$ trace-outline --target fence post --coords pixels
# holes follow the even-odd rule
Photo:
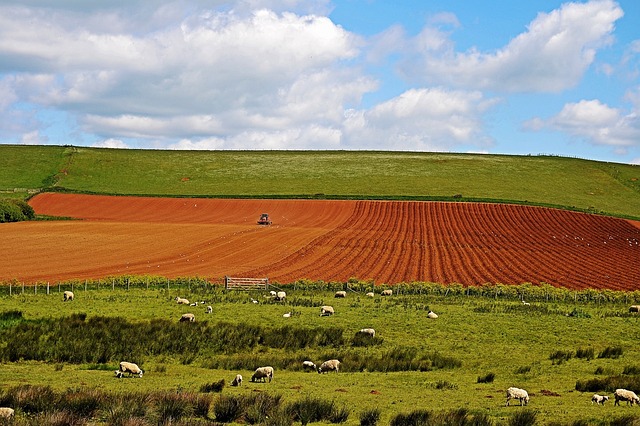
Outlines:
[[[86,292],[87,290],[87,279],[85,279],[84,291]]]
[[[48,281],[47,283],[47,287],[46,294],[49,295],[50,293],[50,285]]]
[[[127,279],[127,291],[129,290],[130,280],[129,276]]]
[[[116,279],[112,278],[112,291],[116,290],[115,289],[115,280]]]
[[[34,286],[34,294],[37,294],[37,281]]]
[[[22,284],[22,294],[24,294],[24,281]]]
[[[12,284],[13,283],[9,282],[9,294],[11,297],[12,293]]]

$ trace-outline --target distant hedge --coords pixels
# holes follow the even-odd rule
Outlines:
[[[32,207],[22,200],[9,198],[0,199],[0,223],[31,220],[35,218],[35,213]]]

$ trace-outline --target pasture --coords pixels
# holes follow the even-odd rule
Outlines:
[[[390,297],[365,297],[363,292],[348,292],[347,298],[339,299],[323,286],[308,283],[287,289],[287,302],[281,303],[267,298],[265,292],[227,292],[217,288],[192,288],[192,292],[158,288],[104,289],[84,291],[81,286],[75,288],[76,300],[63,303],[61,292],[18,292],[0,297],[0,312],[21,311],[21,318],[7,318],[0,323],[2,337],[0,378],[3,391],[23,384],[48,385],[60,393],[67,389],[94,388],[113,393],[165,391],[198,392],[203,385],[225,379],[227,386],[213,399],[213,407],[222,396],[255,395],[256,391],[281,396],[285,402],[317,397],[347,407],[350,414],[345,424],[358,424],[361,412],[377,408],[381,411],[380,425],[388,424],[395,415],[421,409],[437,412],[462,409],[485,414],[497,424],[504,424],[523,407],[505,405],[505,388],[515,385],[528,390],[532,399],[527,409],[536,413],[537,424],[571,424],[579,420],[592,424],[604,424],[619,416],[640,415],[636,407],[614,406],[613,399],[604,406],[591,405],[591,392],[576,391],[576,382],[617,377],[630,383],[640,383],[640,351],[635,343],[640,336],[639,318],[628,312],[627,294],[607,292],[599,294],[559,292],[550,297],[535,297],[527,307],[515,296],[494,298],[457,291],[396,294]],[[8,361],[11,336],[30,323],[44,334],[28,346],[42,349],[23,352],[41,354]],[[70,320],[77,335],[96,332],[85,341],[59,339],[58,344],[74,345],[72,353],[86,357],[84,362],[64,361],[69,352],[41,343],[65,325]],[[113,372],[127,351],[146,372],[143,378],[115,379]],[[343,361],[340,373],[322,374],[302,371],[301,362],[308,359],[318,362],[335,357]],[[137,352],[136,329],[152,334],[160,349],[153,353]],[[275,373],[272,383],[249,383],[250,374],[260,365],[274,365]],[[373,327],[379,341],[372,345],[357,346],[352,338],[357,329]],[[127,324],[128,338],[119,340],[117,332],[93,331],[96,319],[105,324]],[[324,336],[301,347],[288,339],[297,333]],[[257,339],[237,340],[247,347],[237,346],[231,335],[235,329],[262,336]],[[334,305],[335,316],[319,317],[319,305]],[[196,313],[196,323],[176,323],[183,312]],[[178,295],[204,304],[193,307],[175,304]],[[111,358],[97,361],[91,357],[112,345]],[[228,386],[237,372],[243,375],[246,383],[239,387]],[[172,345],[165,344],[176,336],[169,333],[184,333],[184,343]],[[440,317],[431,321],[426,315],[431,309]],[[204,314],[206,304],[212,304],[214,313]],[[477,383],[493,373],[494,379],[488,383]],[[155,325],[170,332],[148,331]],[[612,395],[611,389],[600,389],[598,393]],[[514,287],[522,294],[530,288]],[[291,318],[283,318],[285,312],[293,312]]]

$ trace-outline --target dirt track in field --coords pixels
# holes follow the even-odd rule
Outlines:
[[[37,213],[84,219],[72,221],[30,222],[1,225],[3,245],[11,248],[0,260],[0,279],[26,282],[97,278],[119,275],[199,276],[219,281],[225,275],[236,276],[269,277],[272,282],[291,282],[303,278],[328,281],[346,281],[351,277],[383,283],[421,281],[475,285],[490,283],[514,284],[543,282],[569,288],[602,288],[631,290],[640,289],[640,227],[625,220],[542,208],[494,204],[372,201],[179,199],[52,194],[41,194],[29,201]],[[274,223],[270,226],[260,226],[255,223],[262,212],[268,212]]]

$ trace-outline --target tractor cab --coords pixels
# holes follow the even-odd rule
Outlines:
[[[260,217],[257,222],[260,225],[271,225],[272,223],[272,222],[269,218],[269,217],[268,213],[262,213]]]

